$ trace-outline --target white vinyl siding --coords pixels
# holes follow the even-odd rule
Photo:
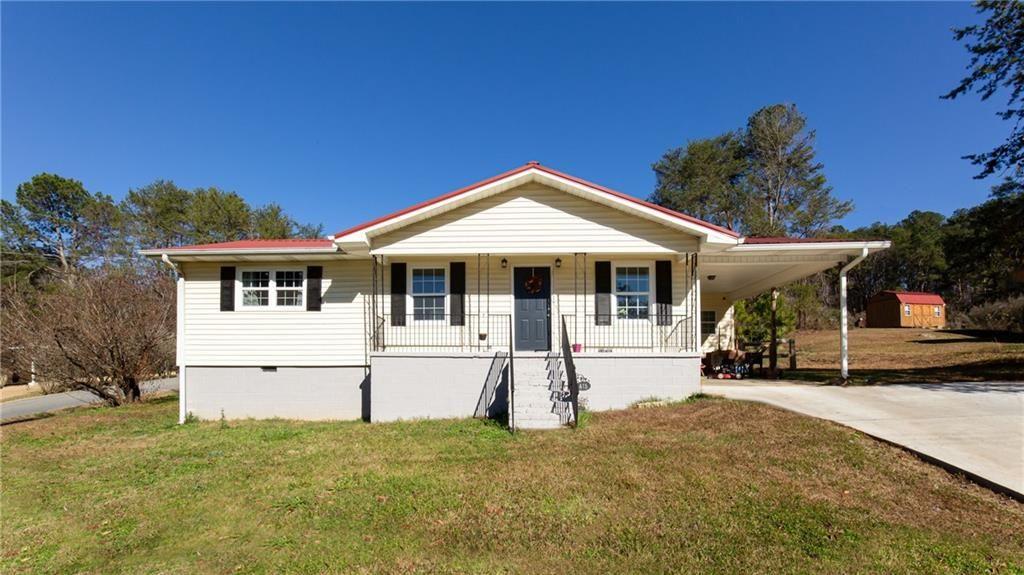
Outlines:
[[[540,254],[560,250],[566,253],[584,252],[614,254],[634,253],[659,254],[697,251],[697,238],[680,231],[571,194],[536,184],[528,184],[472,203],[372,239],[374,253],[391,255],[450,254],[468,255],[479,253],[504,254]]]
[[[240,270],[302,270],[304,276],[305,264],[297,265],[293,262],[278,262],[265,265],[234,263],[181,263],[185,276],[184,347],[186,364],[192,366],[338,366],[367,364],[364,331],[364,298],[370,291],[370,261],[348,261],[316,261],[308,264],[323,266],[322,292],[324,296],[322,311],[306,311],[305,306],[278,307],[258,312],[236,306],[236,311],[220,312],[220,265],[234,265]],[[236,291],[242,290],[241,282],[236,282]]]
[[[552,349],[556,350],[560,344],[562,315],[575,315],[580,319],[577,328],[579,339],[583,338],[585,321],[587,334],[592,336],[601,330],[610,331],[610,327],[594,325],[594,261],[611,261],[613,269],[619,265],[614,254],[588,254],[585,267],[581,256],[575,269],[572,254],[556,256],[501,256],[481,257],[479,271],[476,256],[453,257],[447,262],[460,261],[466,264],[466,303],[467,327],[482,326],[482,330],[495,333],[489,340],[498,346],[500,334],[507,334],[511,315],[513,311],[512,274],[513,267],[534,266],[546,266],[552,269],[552,331],[551,335]],[[681,321],[684,316],[690,313],[686,282],[686,265],[673,259],[673,312],[675,322]],[[624,266],[641,266],[650,269],[650,283],[652,293],[656,284],[655,261],[631,257],[621,260]],[[437,257],[422,258],[410,257],[406,258],[392,258],[391,262],[407,262],[410,270],[420,267],[436,267]],[[385,293],[380,296],[378,304],[385,314],[389,313],[390,296]],[[466,331],[466,343],[476,341],[477,334]],[[384,286],[390,286],[390,265],[385,271]],[[506,268],[501,267],[501,258],[509,260]],[[556,257],[562,260],[561,268],[554,265]],[[576,275],[576,291],[574,295],[574,271]],[[501,345],[507,346],[508,341],[500,341]],[[490,287],[488,292],[488,275]]]

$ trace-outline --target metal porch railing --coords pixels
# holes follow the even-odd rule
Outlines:
[[[698,340],[695,330],[697,325],[692,315],[664,315],[645,318],[626,318],[613,315],[585,314],[570,315],[562,315],[563,332],[568,339],[572,350],[576,352],[627,351],[642,353],[672,353],[697,352]]]
[[[456,325],[452,325],[452,315],[435,315],[428,319],[411,314],[397,317],[387,314],[377,317],[370,338],[372,351],[388,351],[461,352],[509,350],[511,341],[510,314],[471,315],[467,314],[456,318]]]

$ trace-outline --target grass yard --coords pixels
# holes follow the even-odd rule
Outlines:
[[[850,328],[850,373],[853,384],[892,383],[937,383],[955,381],[1024,381],[1024,336],[981,332],[916,329],[856,329]],[[829,380],[838,378],[839,352],[839,334],[836,330],[800,331],[791,336],[797,341],[798,371],[785,371],[785,379]],[[780,357],[779,366],[788,367],[788,358]],[[786,350],[780,345],[780,355]]]
[[[1024,506],[950,475],[895,448],[836,425],[755,404],[706,399],[653,408],[593,414],[586,428],[512,435],[492,423],[470,420],[387,424],[257,421],[175,424],[176,399],[169,396],[132,407],[81,409],[2,429],[2,573],[42,573],[511,572],[534,573],[621,572],[831,572],[1024,573]]]

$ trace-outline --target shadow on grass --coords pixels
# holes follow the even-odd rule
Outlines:
[[[847,385],[918,384],[993,381],[1024,381],[1024,359],[1020,360],[999,360],[958,365],[921,368],[895,369],[874,369],[850,370],[850,379]],[[822,383],[839,383],[839,369],[799,369],[784,372],[784,379]]]
[[[1024,334],[1002,331],[959,329],[951,329],[938,332],[964,336],[959,338],[931,339],[923,339],[913,340],[912,343],[935,344],[962,343],[1024,343]]]

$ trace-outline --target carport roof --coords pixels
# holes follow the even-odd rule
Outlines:
[[[808,238],[746,238],[743,243],[721,252],[700,256],[701,292],[719,294],[731,301],[750,297],[774,287],[779,287],[847,262],[850,258],[862,255],[866,250],[868,254],[887,249],[891,242],[878,240],[860,241]]]

